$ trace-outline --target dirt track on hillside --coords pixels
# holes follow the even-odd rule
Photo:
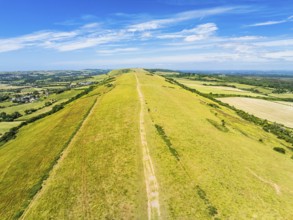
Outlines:
[[[148,219],[160,219],[161,211],[160,213],[159,192],[159,188],[157,180],[155,174],[153,163],[149,153],[148,144],[146,138],[146,133],[144,123],[144,104],[145,102],[144,97],[141,90],[139,81],[137,76],[135,73],[135,75],[137,82],[137,89],[141,106],[140,113],[140,132],[141,142],[143,157],[143,163],[145,179],[148,203]]]

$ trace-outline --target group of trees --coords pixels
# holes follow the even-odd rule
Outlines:
[[[10,98],[9,95],[0,95],[0,102],[2,102],[8,100]]]
[[[1,112],[0,115],[0,121],[3,121],[8,122],[13,121],[18,118],[22,116],[23,115],[18,112],[15,112],[11,114],[9,114],[5,112]]]

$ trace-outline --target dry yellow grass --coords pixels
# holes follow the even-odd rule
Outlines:
[[[247,98],[234,97],[231,97],[227,98],[222,98],[218,99],[247,112],[261,118],[266,119],[269,121],[274,122],[280,123],[288,127],[289,127],[293,128],[293,108],[292,103],[281,102],[281,103],[259,99]]]

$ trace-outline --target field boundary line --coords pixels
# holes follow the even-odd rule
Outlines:
[[[52,179],[56,174],[56,172],[61,165],[62,161],[66,158],[70,150],[70,148],[80,130],[84,127],[84,125],[88,120],[89,116],[93,113],[93,109],[97,106],[99,102],[98,103],[99,95],[86,113],[82,120],[77,127],[75,131],[74,131],[66,144],[65,148],[62,151],[59,156],[59,158],[53,166],[50,171],[46,180],[44,180],[40,189],[35,195],[23,213],[20,217],[21,220],[25,219],[28,213],[31,209],[35,203],[43,194],[45,190],[47,185]]]
[[[140,83],[138,79],[136,72],[135,75],[137,83],[137,88],[140,104],[140,117],[139,121],[140,129],[140,134],[141,142],[143,157],[143,163],[145,180],[147,197],[148,203],[148,218],[149,220],[154,219],[160,219],[161,213],[160,209],[159,196],[159,187],[155,174],[155,172],[152,160],[150,155],[147,141],[146,137],[146,133],[144,123],[144,101],[145,103],[144,97],[141,90]]]

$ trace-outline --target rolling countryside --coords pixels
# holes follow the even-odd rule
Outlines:
[[[260,124],[247,119],[225,103],[184,86],[176,77],[166,75],[143,69],[116,69],[100,76],[96,83],[80,95],[76,90],[59,95],[60,100],[67,101],[61,108],[35,121],[29,121],[19,128],[14,138],[0,144],[0,219],[172,219],[293,219],[293,146],[290,140],[278,136],[271,130],[267,130]],[[236,89],[223,92],[242,93],[256,97],[256,93]]]

